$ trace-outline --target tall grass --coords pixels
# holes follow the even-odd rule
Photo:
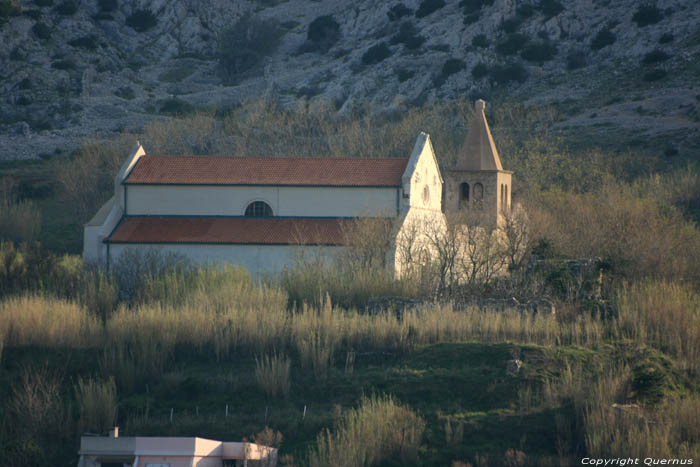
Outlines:
[[[312,467],[323,467],[332,465],[340,467],[361,467],[374,464],[384,460],[400,461],[403,465],[417,460],[417,452],[420,445],[425,427],[425,421],[406,407],[400,405],[390,397],[371,396],[363,398],[358,408],[349,410],[336,426],[334,431],[325,430],[317,437],[317,448],[309,454],[308,464]]]
[[[35,295],[7,298],[0,303],[0,335],[5,335],[5,345],[10,346],[66,347],[75,348],[93,347],[99,345],[102,335],[102,328],[98,320],[88,313],[86,309],[75,303],[64,300]]]
[[[258,385],[259,389],[269,397],[274,398],[280,396],[287,398],[290,388],[291,361],[285,354],[266,354],[256,359],[255,378]]]
[[[117,402],[116,384],[113,378],[103,381],[88,379],[78,378],[77,384],[75,388],[76,398],[79,407],[80,417],[80,431],[87,431],[99,434],[104,434],[112,427],[116,418]]]
[[[700,295],[689,286],[663,282],[648,281],[619,288],[616,298],[618,313],[617,324],[620,336],[652,345],[674,356],[682,366],[692,370],[696,375],[700,375]]]

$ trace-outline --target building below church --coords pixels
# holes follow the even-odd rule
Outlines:
[[[114,195],[84,227],[84,261],[110,265],[129,249],[143,251],[150,249],[184,256],[199,264],[229,262],[242,265],[255,276],[259,273],[275,273],[293,265],[300,251],[320,248],[332,256],[346,247],[348,225],[360,217],[393,222],[393,247],[386,261],[398,275],[405,266],[398,239],[410,237],[406,234],[415,225],[444,226],[444,211],[456,211],[477,205],[495,221],[509,203],[511,173],[503,170],[484,114],[484,101],[477,101],[465,144],[456,167],[447,172],[446,189],[443,196],[443,178],[428,134],[420,133],[408,158],[305,158],[148,155],[140,144],[134,148],[114,179]],[[418,246],[427,242],[414,228],[410,241]]]

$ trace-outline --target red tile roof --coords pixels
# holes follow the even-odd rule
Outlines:
[[[214,244],[309,244],[340,245],[344,243],[344,225],[353,221],[349,219],[333,218],[252,218],[228,217],[174,217],[150,216],[148,217],[125,217],[112,234],[105,241],[109,243],[191,243]]]
[[[226,185],[287,185],[320,186],[400,186],[402,176],[408,161],[404,158],[297,158],[253,157],[198,156],[144,156],[139,159],[124,183],[131,184],[203,184]]]

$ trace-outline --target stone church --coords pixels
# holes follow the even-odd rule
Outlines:
[[[321,247],[331,255],[346,247],[345,229],[354,219],[369,217],[394,221],[394,240],[401,239],[412,225],[445,225],[445,213],[479,206],[495,223],[510,203],[511,173],[503,170],[484,112],[485,103],[481,100],[476,103],[465,143],[455,168],[446,172],[444,182],[429,135],[420,133],[409,158],[354,158],[183,156],[147,155],[139,144],[135,147],[115,177],[114,195],[84,227],[84,261],[110,265],[129,249],[156,249],[164,253],[176,253],[199,263],[230,262],[244,266],[253,274],[278,272],[293,265],[299,250]],[[404,267],[397,240],[387,262],[398,275]],[[422,242],[420,232],[410,241]]]

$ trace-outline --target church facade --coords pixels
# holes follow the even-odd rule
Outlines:
[[[155,249],[164,253],[176,253],[199,263],[229,262],[242,265],[253,274],[278,272],[293,265],[300,250],[321,248],[331,255],[346,247],[348,224],[359,217],[392,221],[394,244],[387,262],[398,275],[405,266],[399,243],[402,238],[418,244],[427,242],[414,226],[444,226],[446,211],[465,209],[478,203],[496,218],[509,197],[510,173],[503,171],[485,119],[483,101],[477,102],[465,145],[456,168],[447,172],[446,189],[429,135],[420,133],[409,158],[303,158],[147,155],[139,144],[134,148],[114,179],[114,195],[84,227],[84,261],[110,265],[129,249]]]

